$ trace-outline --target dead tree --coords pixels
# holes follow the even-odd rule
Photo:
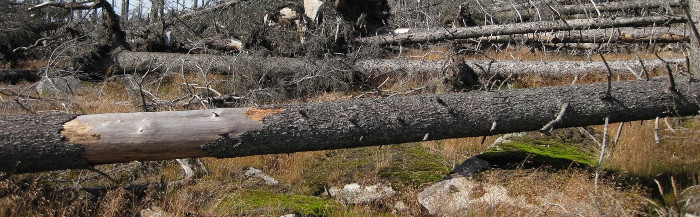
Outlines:
[[[431,42],[448,40],[474,38],[498,35],[507,35],[554,31],[584,30],[589,29],[607,28],[637,26],[643,26],[655,24],[662,24],[681,23],[686,22],[686,18],[678,16],[651,16],[647,17],[621,18],[612,19],[606,18],[579,19],[562,21],[544,21],[512,24],[490,25],[475,27],[465,27],[449,29],[433,29],[429,30],[425,29],[409,30],[409,32],[401,34],[393,34],[361,38],[357,41],[367,44],[389,45],[396,44],[407,44]]]
[[[283,105],[252,108],[217,109],[193,111],[85,115],[56,114],[0,116],[0,158],[0,171],[11,173],[22,173],[52,170],[88,168],[93,165],[142,160],[158,160],[209,156],[222,158],[255,155],[372,146],[461,137],[492,135],[541,129],[545,125],[560,128],[600,124],[608,117],[611,123],[651,119],[658,117],[696,115],[700,108],[695,97],[699,95],[698,81],[677,77],[676,92],[669,91],[669,79],[653,79],[649,81],[632,81],[614,82],[610,87],[611,97],[602,97],[608,86],[604,84],[577,85],[487,92],[364,99],[352,101]],[[567,104],[566,112],[561,112],[563,104]]]

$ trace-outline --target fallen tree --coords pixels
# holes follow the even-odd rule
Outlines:
[[[474,38],[499,35],[506,35],[532,33],[541,32],[578,30],[621,27],[655,25],[678,23],[682,23],[687,21],[686,17],[676,16],[648,16],[650,17],[613,18],[602,18],[580,19],[561,21],[543,21],[511,24],[493,25],[489,25],[473,27],[464,27],[448,29],[417,29],[401,34],[392,34],[360,38],[356,41],[367,44],[375,44],[382,45],[422,43],[448,40]]]
[[[651,119],[658,117],[696,115],[700,108],[696,96],[700,95],[698,81],[677,77],[675,84],[666,79],[653,79],[649,81],[626,81],[609,84],[595,84],[440,95],[428,95],[397,98],[378,98],[350,101],[271,106],[265,107],[168,112],[79,115],[66,114],[6,115],[0,117],[0,171],[11,173],[22,173],[52,170],[89,168],[94,165],[142,160],[157,160],[208,156],[221,158],[256,155],[383,145],[461,137],[492,135],[505,133],[602,124],[606,117],[612,122],[622,122]]]
[[[115,73],[137,73],[152,72],[169,73],[185,71],[199,72],[203,70],[209,72],[231,74],[244,74],[248,71],[260,72],[264,71],[268,76],[276,76],[280,74],[284,76],[320,74],[324,71],[336,73],[340,71],[350,71],[349,77],[354,73],[358,73],[368,76],[387,73],[400,72],[407,74],[437,74],[449,65],[444,61],[429,61],[394,59],[375,59],[354,61],[342,59],[311,59],[276,57],[261,57],[242,55],[237,56],[191,55],[168,53],[140,52],[128,52],[124,51],[115,56],[115,65],[121,70]],[[490,76],[495,74],[512,75],[558,76],[571,76],[589,74],[607,73],[608,69],[602,61],[544,61],[473,60],[464,62],[479,76]],[[639,60],[609,61],[610,69],[613,75],[629,74],[630,70],[640,74],[644,70],[655,72],[665,68],[667,61],[673,68],[684,67],[685,59],[671,59],[666,61],[656,60]]]
[[[564,19],[581,14],[591,17],[601,17],[601,12],[609,12],[635,10],[660,8],[665,7],[680,7],[682,3],[676,0],[636,0],[632,1],[625,1],[603,2],[596,4],[562,4],[558,2],[546,1],[529,2],[521,5],[511,5],[507,4],[501,6],[482,4],[476,1],[471,1],[460,6],[468,11],[469,16],[462,19],[472,19],[476,21],[476,24],[483,24],[485,19],[488,23],[493,22],[498,24],[518,22],[541,21],[548,21]],[[619,13],[615,15],[619,16]]]
[[[545,32],[523,34],[488,36],[470,39],[475,42],[502,43],[523,43],[527,44],[534,43],[669,43],[688,42],[689,40],[687,31],[682,28],[674,27],[649,28],[627,27],[622,28],[594,29],[567,31]]]

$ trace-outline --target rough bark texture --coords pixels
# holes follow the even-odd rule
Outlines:
[[[11,173],[20,173],[53,170],[73,168],[88,168],[90,165],[88,161],[81,157],[83,150],[82,146],[65,142],[60,132],[63,128],[63,124],[75,118],[78,115],[66,114],[43,114],[39,115],[18,115],[10,116],[4,115],[0,116],[0,149],[0,171]]]
[[[507,76],[523,76],[528,75],[546,77],[567,77],[608,73],[608,69],[602,61],[517,61],[499,60],[495,61],[481,60],[465,61],[478,77],[488,77],[496,75]],[[366,60],[357,62],[357,68],[369,77],[386,76],[410,77],[420,74],[438,74],[445,66],[445,61],[427,61],[411,60],[391,59],[389,60]],[[608,61],[611,73],[614,75],[630,75],[632,70],[636,76],[645,77],[642,72],[646,69],[652,76],[663,75],[667,73],[666,68],[666,63],[659,60],[643,60],[644,66],[637,60],[626,60],[622,61]],[[670,59],[666,61],[676,73],[678,70],[685,71],[685,59]]]
[[[597,11],[603,12],[624,11],[638,9],[651,9],[665,7],[678,7],[681,5],[679,1],[669,0],[636,0],[632,1],[599,2],[596,7],[588,1],[582,1],[586,4],[565,4],[548,1],[539,1],[533,4],[527,4],[518,6],[506,5],[499,7],[490,7],[487,5],[481,8],[474,0],[464,5],[471,16],[467,18],[475,19],[479,25],[493,21],[498,24],[518,22],[541,21],[550,21],[564,19],[580,14],[590,17],[599,17]],[[614,16],[620,16],[619,12]]]
[[[658,25],[676,23],[681,23],[686,21],[685,17],[675,16],[650,16],[648,17],[622,18],[611,19],[605,18],[581,19],[562,21],[544,21],[512,24],[496,25],[491,25],[475,27],[467,27],[447,29],[432,29],[429,31],[417,31],[400,34],[396,34],[368,37],[357,39],[360,42],[370,44],[386,45],[395,44],[405,44],[431,42],[446,40],[474,38],[497,35],[503,35],[533,33],[538,32],[604,28],[636,26],[642,26],[654,24]]]
[[[362,74],[366,77],[387,74],[399,75],[424,74],[439,74],[446,66],[445,61],[421,61],[396,59],[374,60],[361,60],[354,63],[336,59],[319,59],[315,60],[295,58],[273,57],[257,57],[244,55],[234,56],[190,55],[166,53],[122,52],[116,56],[116,63],[120,69],[119,73],[140,73],[147,72],[176,73],[182,70],[199,72],[205,69],[209,72],[220,73],[245,74],[249,75],[258,74],[265,74],[270,77],[302,78],[306,75],[314,76],[328,72],[335,74],[349,82],[353,81],[353,74]],[[465,62],[479,76],[490,76],[495,74],[510,75],[569,76],[591,74],[597,74],[608,70],[600,60],[595,62],[585,61],[493,61],[478,60]],[[642,66],[637,59],[626,61],[610,61],[611,72],[616,75],[628,73],[630,68],[637,73],[642,73]],[[665,64],[658,60],[644,60],[644,67],[651,72],[656,72],[661,69],[665,70]],[[674,69],[684,67],[684,59],[672,59],[668,61]],[[341,76],[339,72],[349,73]]]
[[[669,92],[669,79],[653,79],[649,81],[629,81],[612,83],[612,97],[605,97],[606,84],[562,86],[532,89],[516,89],[504,91],[369,99],[341,102],[334,102],[273,106],[262,108],[239,109],[233,113],[242,113],[249,119],[262,121],[262,126],[242,132],[221,133],[217,140],[204,145],[200,141],[192,144],[202,149],[197,156],[228,157],[384,145],[427,140],[490,135],[514,132],[538,130],[558,117],[563,103],[568,103],[567,111],[553,127],[558,128],[601,124],[607,116],[611,122],[622,122],[651,119],[658,117],[695,115],[700,108],[696,96],[700,95],[697,81],[690,81],[685,78],[676,78],[677,92]],[[82,148],[66,141],[72,141],[77,144],[100,144],[101,134],[92,131],[92,125],[60,125],[74,118],[73,115],[25,116],[1,116],[0,127],[8,130],[2,131],[0,145],[0,171],[20,173],[73,168],[86,168],[92,163],[113,163],[141,159],[137,157],[113,157],[110,161],[90,162],[80,157]],[[149,132],[157,137],[162,128],[145,123],[124,132]],[[101,152],[118,154],[124,150],[121,145],[110,145],[101,148]],[[59,133],[63,128],[78,129],[80,134],[62,134],[67,138],[63,141]],[[184,156],[161,155],[150,159],[166,159]]]
[[[511,35],[491,36],[475,38],[474,40],[482,42],[501,43],[594,43],[668,43],[687,42],[689,34],[684,28],[670,27],[643,28],[633,27],[624,27],[622,28],[599,29],[581,30],[535,33],[516,35]]]
[[[286,111],[263,118],[263,129],[249,132],[235,138],[223,138],[204,147],[214,157],[230,157],[266,154],[393,144],[425,140],[491,135],[513,132],[537,130],[557,117],[564,102],[569,104],[567,112],[555,128],[602,124],[605,117],[609,117],[611,122],[623,122],[648,119],[660,116],[680,116],[697,114],[699,106],[695,97],[698,93],[697,82],[677,81],[679,93],[668,92],[668,79],[649,81],[616,82],[612,87],[612,98],[604,98],[602,94],[606,88],[605,84],[582,85],[460,94],[417,96],[401,98],[389,98],[283,106]]]

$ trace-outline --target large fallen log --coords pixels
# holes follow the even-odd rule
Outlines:
[[[340,59],[312,59],[273,57],[261,57],[242,55],[236,56],[190,55],[170,53],[136,52],[128,52],[124,51],[115,56],[115,64],[120,69],[119,73],[133,73],[154,72],[169,73],[185,71],[222,73],[229,74],[264,74],[268,76],[293,78],[297,75],[316,75],[321,74],[325,71],[337,74],[341,72],[353,72],[343,77],[351,76],[355,73],[359,73],[365,76],[375,76],[379,74],[438,74],[448,65],[443,61],[427,61],[396,59],[383,59],[359,60],[354,63]],[[498,60],[494,61],[482,60],[472,60],[465,63],[479,76],[491,76],[495,74],[520,76],[518,75],[529,75],[551,77],[560,77],[591,74],[607,73],[608,69],[602,61],[520,61]],[[665,69],[666,63],[659,60],[635,60],[626,60],[624,61],[609,61],[610,70],[615,75],[629,74],[631,70],[639,76],[642,71],[655,72]],[[685,59],[668,59],[667,63],[671,64],[673,69],[684,68]]]
[[[608,61],[608,68],[603,61],[519,61],[499,60],[495,61],[483,60],[473,60],[465,62],[477,76],[484,77],[488,77],[496,75],[517,77],[522,76],[561,77],[570,77],[588,75],[597,75],[606,74],[609,72],[613,75],[633,75],[640,78],[645,77],[644,71],[652,76],[663,75],[667,73],[666,68],[667,63],[674,72],[685,71],[685,59],[681,58],[680,59],[658,60],[636,60]],[[360,61],[356,64],[356,68],[369,76],[373,77],[387,75],[401,77],[409,77],[421,74],[437,74],[448,65],[445,61],[429,61],[394,59],[389,60],[368,60]]]
[[[567,31],[545,32],[522,34],[506,35],[490,36],[475,38],[471,40],[482,43],[486,42],[491,43],[523,43],[527,44],[534,43],[668,43],[689,42],[687,29],[675,27],[660,27],[652,28],[624,27],[622,28],[594,29]]]
[[[554,31],[582,30],[589,29],[610,28],[619,27],[642,26],[655,24],[657,25],[687,22],[687,18],[678,16],[651,16],[647,17],[615,18],[616,19],[606,18],[578,19],[562,21],[543,21],[511,24],[495,25],[489,25],[473,27],[465,27],[446,29],[414,30],[407,33],[382,35],[378,36],[359,38],[357,41],[368,44],[374,44],[383,45],[420,43],[459,39],[476,38],[490,36],[519,34]]]
[[[670,90],[669,79],[653,79],[649,81],[625,81],[612,83],[609,96],[605,95],[607,84],[597,84],[562,86],[532,89],[518,89],[490,92],[477,92],[456,94],[364,99],[352,101],[271,106],[267,107],[168,112],[83,115],[53,114],[0,116],[0,167],[0,171],[11,173],[22,173],[52,170],[88,168],[93,165],[144,160],[160,160],[177,158],[210,156],[219,158],[382,145],[461,137],[492,135],[505,133],[601,124],[606,117],[612,122],[621,122],[651,119],[658,117],[696,115],[700,107],[696,98],[700,93],[698,81],[676,77],[675,91]]]
[[[606,12],[623,11],[641,9],[651,9],[665,7],[680,7],[682,3],[676,0],[636,0],[632,1],[601,2],[594,5],[589,2],[585,4],[562,5],[555,2],[545,1],[540,1],[516,6],[514,5],[507,5],[491,7],[485,4],[481,7],[473,1],[463,6],[468,8],[472,19],[481,20],[482,24],[484,19],[493,20],[497,23],[504,23],[552,20],[565,19],[571,15],[586,14],[590,17],[600,17],[595,13]]]

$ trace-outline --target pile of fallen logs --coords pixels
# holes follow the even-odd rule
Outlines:
[[[260,106],[240,108],[191,111],[87,115],[57,114],[0,116],[0,172],[21,173],[72,168],[89,168],[93,165],[144,160],[158,160],[191,157],[229,157],[393,144],[414,141],[497,134],[599,124],[606,119],[613,122],[653,119],[659,117],[696,115],[699,109],[697,82],[692,76],[698,74],[698,41],[699,0],[616,1],[586,4],[564,0],[493,1],[489,4],[478,0],[422,2],[398,4],[384,0],[338,1],[333,2],[308,0],[292,2],[278,0],[234,1],[182,15],[166,17],[142,28],[124,29],[112,6],[105,0],[77,3],[46,2],[29,8],[33,12],[49,8],[66,8],[74,10],[101,10],[103,29],[83,44],[76,40],[71,63],[56,64],[71,70],[79,69],[99,79],[118,74],[164,74],[202,71],[241,75],[237,85],[242,91],[266,79],[278,89],[305,94],[339,90],[347,87],[378,89],[387,82],[422,76],[441,78],[448,91],[487,90],[435,95],[359,99],[355,101]],[[600,52],[600,44],[653,44],[672,43],[689,49],[675,52],[686,54],[684,58],[664,59],[660,58],[606,61],[578,61],[465,60],[462,52],[454,51],[443,60],[411,60],[391,57],[404,50],[444,42],[455,44],[485,44],[556,47],[571,44],[592,44],[593,53]],[[493,91],[493,79],[516,79],[520,76],[577,77],[588,75],[607,75],[607,83]],[[54,74],[48,68],[40,71],[1,70],[0,79],[14,83],[21,79],[32,81]],[[613,75],[630,75],[635,81],[611,81]],[[69,37],[53,36],[42,40],[68,40]],[[420,23],[428,15],[430,22]],[[298,88],[315,88],[312,92]]]

